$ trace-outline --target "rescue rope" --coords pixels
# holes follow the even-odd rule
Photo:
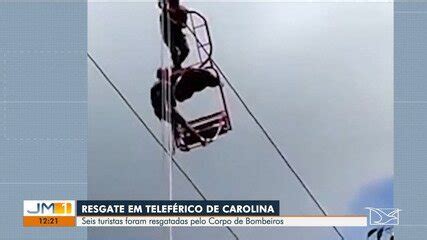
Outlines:
[[[162,116],[161,123],[162,140],[163,144],[166,148],[168,153],[172,153],[173,144],[172,119],[172,110],[171,87],[170,74],[162,74],[162,78],[160,79],[162,88],[161,97],[162,95]],[[161,11],[162,11],[161,18],[162,23],[161,26],[162,27],[161,32],[162,35],[167,34],[167,45],[171,47],[171,31],[170,14],[167,8],[168,6],[165,0],[162,0],[163,4]],[[169,200],[173,200],[173,187],[172,154],[163,153],[163,159],[167,161],[168,165],[168,178],[169,188],[168,194]],[[162,36],[160,40],[161,50],[161,67],[163,71],[164,64],[163,60],[164,56],[163,51],[168,49],[164,47],[162,39],[165,36]],[[169,240],[173,240],[172,227],[169,227]]]
[[[130,109],[133,114],[148,132],[155,141],[161,148],[165,153],[169,155],[171,159],[173,164],[191,185],[192,187],[203,200],[208,200],[201,190],[187,173],[163,144],[160,140],[154,133],[148,125],[134,108],[132,105],[117,87],[103,70],[94,58],[87,52],[87,56],[104,78],[117,94],[128,108]],[[229,227],[225,227],[233,236],[236,240],[240,240],[239,239],[238,235]]]

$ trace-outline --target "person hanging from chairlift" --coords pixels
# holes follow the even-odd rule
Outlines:
[[[188,68],[174,71],[170,76],[171,84],[170,83],[171,93],[170,112],[166,113],[166,106],[163,106],[162,97],[169,98],[166,96],[162,95],[162,80],[169,78],[165,75],[168,74],[167,70],[161,69],[157,70],[157,80],[151,89],[151,102],[155,115],[161,120],[171,121],[173,128],[178,124],[187,129],[192,135],[196,137],[203,146],[207,144],[207,140],[203,137],[199,135],[195,129],[193,129],[176,109],[176,101],[182,102],[192,97],[193,94],[201,91],[208,87],[214,87],[220,85],[219,79],[207,70],[204,69]],[[171,114],[171,118],[170,120],[164,115]]]
[[[187,68],[185,69],[178,70],[173,73],[171,77],[173,82],[175,80],[174,93],[174,97],[177,101],[182,102],[192,97],[194,93],[203,91],[206,87],[217,87],[220,83],[219,78],[206,69],[194,68]]]
[[[180,69],[182,64],[185,60],[189,54],[190,49],[189,49],[185,34],[184,34],[182,29],[186,27],[187,17],[187,11],[184,7],[180,5],[179,0],[162,0],[162,2],[159,2],[159,6],[162,10],[160,21],[161,31],[164,43],[168,46],[170,51],[173,64],[175,69]],[[167,5],[163,7],[163,1]]]

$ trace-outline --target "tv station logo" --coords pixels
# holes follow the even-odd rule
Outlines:
[[[75,226],[75,215],[76,217],[75,208],[75,201],[71,200],[25,200],[23,203],[23,223],[24,227],[71,227]]]
[[[366,209],[370,210],[369,211],[369,224],[372,225],[391,225],[391,226],[395,225],[399,225],[399,213],[403,210],[396,208],[379,208],[367,207]]]

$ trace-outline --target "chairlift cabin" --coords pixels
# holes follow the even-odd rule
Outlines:
[[[189,36],[192,37],[194,42],[197,56],[197,61],[188,67],[207,70],[211,73],[220,80],[219,69],[212,59],[212,42],[206,18],[198,12],[192,10],[187,12],[188,20],[186,27]],[[188,124],[202,137],[209,143],[215,141],[220,136],[226,133],[232,129],[223,87],[221,83],[214,87],[218,90],[216,94],[220,101],[220,108],[216,112],[201,116],[195,119],[188,121]],[[198,137],[190,133],[188,129],[181,125],[177,125],[174,130],[175,147],[183,151],[187,151],[202,146]],[[198,94],[203,94],[203,90],[202,92]]]

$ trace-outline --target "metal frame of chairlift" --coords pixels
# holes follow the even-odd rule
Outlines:
[[[192,10],[187,12],[188,17],[191,25],[187,25],[187,29],[193,37],[196,44],[197,54],[199,59],[198,63],[192,65],[191,67],[201,68],[210,71],[220,80],[217,67],[213,64],[212,55],[212,50],[213,50],[211,37],[206,18],[198,12]],[[215,141],[219,136],[224,134],[231,130],[232,128],[222,83],[218,85],[222,105],[222,109],[218,112],[189,121],[188,124],[196,130],[196,132],[206,139],[208,143]],[[202,146],[198,138],[190,133],[182,126],[177,126],[174,131],[175,139],[175,146],[182,151],[187,151]],[[203,29],[206,36],[206,42],[202,42],[198,36],[199,31]],[[196,26],[196,18],[202,22]]]

